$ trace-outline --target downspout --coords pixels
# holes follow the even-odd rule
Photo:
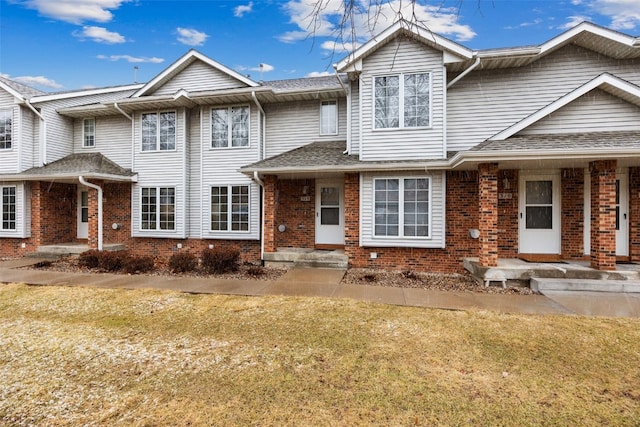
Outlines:
[[[97,190],[98,206],[98,250],[101,251],[103,250],[103,217],[103,191],[101,187],[95,184],[86,181],[83,176],[79,176],[79,182],[84,185],[90,188]]]
[[[134,171],[135,169],[135,125],[134,116],[128,114],[114,101],[114,108],[123,115],[131,121],[131,170]],[[130,202],[133,207],[133,189],[131,195],[132,200]],[[133,209],[131,215],[131,221],[133,225]],[[102,228],[100,227],[99,240],[102,234],[101,232]],[[100,198],[99,207],[103,201]],[[101,215],[98,221],[102,221]]]
[[[459,75],[446,85],[447,89],[451,87],[460,80],[480,65],[481,61],[480,57],[477,57],[475,62],[469,67],[461,73]]]
[[[347,99],[347,147],[343,153],[343,154],[347,154],[351,151],[350,139],[351,141],[350,133],[351,135],[350,128],[350,112],[351,108],[350,101],[350,92],[345,86],[337,70],[337,64],[333,64],[334,73],[339,83],[345,92]]]
[[[115,109],[130,120],[133,121],[133,118],[123,110],[121,108],[117,103],[116,101],[114,104],[113,103]]]
[[[262,263],[264,264],[264,221],[265,217],[264,200],[265,196],[264,189],[264,182],[260,179],[257,171],[254,171],[253,178],[254,181],[259,184],[261,192],[261,198],[260,209],[261,213],[260,217],[260,258]],[[251,95],[256,105],[262,114],[261,133],[260,135],[262,148],[261,149],[261,155],[258,156],[258,160],[263,160],[266,156],[266,114],[256,95],[255,91],[251,91]]]
[[[264,189],[264,182],[261,180],[257,171],[254,171],[253,178],[254,181],[259,184],[261,191],[261,200],[262,198],[261,209],[260,232],[261,236],[260,240],[261,244],[261,249],[260,257],[262,262],[264,263],[264,219],[265,215],[264,210],[264,196],[265,198]]]
[[[263,160],[266,156],[266,134],[265,136],[266,128],[265,124],[266,122],[266,114],[256,95],[255,91],[251,91],[251,95],[254,102],[260,111],[262,115],[262,119],[261,123],[259,127],[261,126],[260,131],[259,142],[262,146],[262,153],[258,156],[258,160]]]
[[[25,105],[35,114],[39,117],[43,125],[42,127],[42,131],[41,135],[42,141],[41,164],[44,165],[46,164],[47,154],[46,121],[43,115],[26,99],[24,99]]]

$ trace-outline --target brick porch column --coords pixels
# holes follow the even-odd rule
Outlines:
[[[629,222],[628,220],[630,241],[629,253],[631,261],[635,262],[640,261],[640,190],[640,167],[630,167],[629,172]]]
[[[616,194],[616,172],[617,160],[601,160],[589,163],[591,178],[591,267],[600,270],[615,270],[616,266]]]
[[[497,266],[498,260],[498,177],[499,169],[497,163],[487,163],[478,165],[479,175],[479,214],[480,250],[479,259],[481,266]]]
[[[344,175],[344,218],[345,222],[344,226],[345,240],[345,255],[347,255],[349,260],[349,264],[353,264],[353,260],[357,257],[359,244],[359,208],[360,204],[359,197],[359,184],[360,182],[358,173],[348,173]]]
[[[276,199],[277,177],[273,175],[268,175],[263,177],[264,189],[264,198],[263,202],[264,216],[264,234],[264,252],[276,252]]]
[[[98,249],[98,214],[99,216],[98,207],[98,191],[92,188],[87,188],[88,192],[88,241],[87,241],[89,249]],[[104,188],[103,181],[96,181],[92,183]],[[103,208],[104,210],[104,203]]]
[[[31,182],[31,234],[34,241],[34,245],[37,247],[43,244],[42,213],[44,208],[43,203],[42,185],[40,181]]]

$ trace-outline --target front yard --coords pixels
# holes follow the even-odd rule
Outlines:
[[[509,315],[478,311],[457,312],[371,304],[347,300],[181,294],[172,292],[0,285],[0,425],[324,425],[640,425],[640,320],[552,316]]]

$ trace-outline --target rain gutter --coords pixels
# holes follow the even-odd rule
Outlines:
[[[447,89],[451,87],[456,83],[463,78],[469,73],[479,66],[481,62],[481,58],[480,57],[476,57],[476,59],[474,63],[466,69],[450,82],[448,83],[446,87]]]
[[[97,190],[98,214],[98,250],[101,251],[103,250],[103,228],[102,230],[103,222],[103,191],[101,187],[95,184],[87,182],[82,175],[78,177],[80,183],[90,188]]]

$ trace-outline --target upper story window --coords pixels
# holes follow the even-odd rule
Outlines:
[[[141,226],[142,230],[175,230],[175,188],[169,187],[143,187],[141,190]]]
[[[322,101],[320,107],[320,135],[336,135],[338,132],[338,117],[337,100],[329,100],[327,101]]]
[[[82,146],[85,148],[95,147],[95,118],[83,119],[83,142]]]
[[[241,147],[245,147],[249,146],[249,138],[250,110],[249,106],[234,106],[236,107],[218,108],[211,109],[211,148]]]
[[[12,145],[12,110],[7,110],[5,111],[0,111],[0,149],[11,149]]]
[[[16,230],[16,187],[10,186],[12,187],[0,187],[1,195],[0,214],[1,218],[0,227],[1,230]]]
[[[380,129],[430,127],[431,113],[430,100],[431,84],[430,73],[422,73],[418,74],[401,74],[388,76],[374,77],[374,102],[375,112],[374,129]]]
[[[176,138],[176,111],[163,112],[142,113],[142,151],[159,151],[175,150]]]
[[[387,179],[374,179],[374,235],[380,237],[396,237],[425,238],[430,237],[430,178],[387,178]]]

